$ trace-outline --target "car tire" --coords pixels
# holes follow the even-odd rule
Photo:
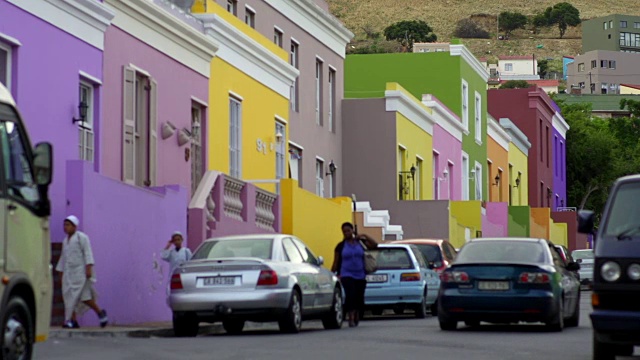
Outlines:
[[[431,305],[430,310],[432,316],[437,316],[438,314],[438,304],[437,299],[435,303]]]
[[[575,308],[573,313],[571,317],[566,320],[565,325],[567,327],[577,327],[579,326],[580,314],[580,296],[581,298],[580,290],[578,290],[578,294],[577,296]]]
[[[593,360],[615,360],[617,356],[632,356],[635,348],[631,345],[621,345],[611,344],[599,341],[597,333],[594,329],[593,334]]]
[[[457,323],[459,322],[450,319],[443,314],[439,313],[438,317],[440,329],[444,331],[453,331],[457,329]]]
[[[194,337],[198,335],[199,329],[199,322],[195,314],[189,313],[184,314],[173,312],[173,325],[174,335],[178,337]]]
[[[421,319],[426,318],[428,312],[427,297],[427,290],[425,289],[421,303],[416,306],[415,310],[415,314],[416,318],[420,318]]]
[[[291,295],[290,302],[289,306],[286,312],[279,322],[279,327],[281,332],[286,333],[299,333],[301,329],[302,321],[302,303],[300,295],[298,291],[294,290]]]
[[[16,297],[11,297],[7,303],[1,325],[4,332],[0,338],[1,351],[4,359],[31,359],[33,354],[34,332],[35,332],[33,318],[28,306],[22,298]]]
[[[243,320],[224,320],[223,323],[223,327],[226,332],[233,335],[241,334],[243,330],[245,325],[245,321]]]
[[[343,303],[342,296],[342,292],[339,287],[334,290],[333,299],[330,311],[323,317],[322,321],[324,329],[341,329],[344,317],[342,303]]]
[[[564,301],[565,300],[561,299],[559,301],[558,310],[557,314],[554,319],[546,323],[547,328],[549,331],[556,332],[560,332],[563,330],[564,326]]]

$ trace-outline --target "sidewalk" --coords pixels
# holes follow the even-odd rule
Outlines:
[[[174,335],[171,322],[161,322],[157,323],[148,323],[133,325],[109,325],[105,328],[95,327],[82,327],[79,329],[65,329],[58,327],[52,327],[49,336],[50,339],[59,338],[76,338],[99,337],[134,337],[139,338],[162,337],[173,337]],[[209,335],[224,332],[220,323],[213,325],[201,325],[199,335]]]

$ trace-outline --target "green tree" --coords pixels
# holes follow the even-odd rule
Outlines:
[[[620,109],[626,109],[630,111],[632,116],[636,117],[640,117],[640,101],[633,100],[629,99],[622,99],[620,102]]]
[[[510,80],[503,83],[500,87],[500,89],[516,89],[532,87],[533,85],[528,83],[526,80]]]
[[[511,35],[512,31],[524,28],[527,24],[528,21],[526,16],[520,13],[516,12],[510,12],[506,11],[499,14],[498,21],[500,30],[504,31],[506,35]]]
[[[401,21],[391,25],[384,29],[384,34],[387,40],[395,40],[401,43],[405,49],[412,49],[414,42],[437,42],[437,37],[430,26],[425,22],[421,20],[414,20],[408,21]]]
[[[549,70],[549,64],[547,60],[540,60],[538,61],[539,73],[538,71],[540,78],[545,78]]]
[[[549,26],[554,25],[558,26],[560,33],[560,38],[562,38],[566,32],[568,26],[575,27],[581,23],[580,14],[579,10],[569,3],[567,2],[561,2],[563,3],[558,3],[553,6],[546,9],[544,15]]]
[[[544,11],[543,13],[539,13],[533,16],[531,20],[531,25],[532,23],[533,27],[534,34],[538,34],[540,29],[546,27],[550,26],[549,24],[549,20],[546,13]]]
[[[490,38],[489,32],[484,29],[478,24],[474,21],[468,18],[458,20],[456,27],[454,31],[454,36],[461,38],[481,38],[486,39]]]

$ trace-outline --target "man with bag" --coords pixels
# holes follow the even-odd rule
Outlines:
[[[364,308],[364,296],[366,288],[366,275],[376,271],[376,265],[374,257],[368,254],[366,250],[372,250],[378,247],[377,242],[368,235],[356,235],[353,224],[347,222],[342,224],[343,240],[335,247],[334,262],[331,270],[340,277],[345,293],[345,310],[348,316],[349,326],[354,327],[358,325],[360,313]]]

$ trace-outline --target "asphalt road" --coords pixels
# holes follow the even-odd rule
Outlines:
[[[566,360],[591,359],[591,330],[588,314],[591,310],[589,292],[583,292],[581,308],[581,327],[565,329],[562,333],[547,332],[542,325],[521,325],[505,326],[484,324],[478,328],[470,329],[460,324],[457,332],[444,332],[439,329],[437,318],[415,319],[411,315],[403,316],[388,315],[363,321],[358,328],[349,328],[345,325],[341,330],[325,331],[319,322],[304,322],[302,333],[293,335],[282,335],[278,333],[276,324],[268,324],[236,336],[221,334],[184,339],[172,338],[87,338],[53,339],[36,346],[35,360],[58,360],[79,359],[104,360],[129,360],[150,359],[159,360],[192,359],[241,360],[245,359],[276,360],[288,359],[321,360],[360,359],[372,360],[383,359],[439,359],[454,360],[561,359]],[[640,351],[636,347],[636,354],[640,356]]]

